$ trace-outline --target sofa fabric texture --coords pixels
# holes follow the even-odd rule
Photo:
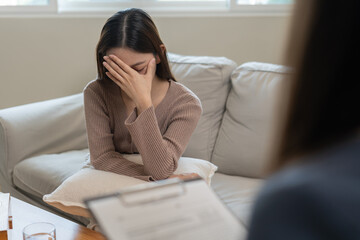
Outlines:
[[[272,64],[251,62],[239,66],[231,60],[221,57],[195,56],[183,56],[169,53],[169,60],[175,78],[195,93],[202,103],[203,113],[186,149],[183,156],[207,160],[218,166],[218,170],[212,178],[211,186],[228,208],[237,216],[246,229],[253,200],[262,182],[262,172],[266,166],[267,154],[273,110],[276,94],[288,70],[282,66]],[[66,179],[80,170],[86,157],[88,149],[83,104],[83,95],[79,93],[71,96],[0,110],[0,184],[3,192],[9,192],[14,196],[47,209],[49,206],[41,200],[43,195],[51,193]],[[78,221],[86,222],[73,217]]]

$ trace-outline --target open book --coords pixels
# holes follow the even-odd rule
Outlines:
[[[111,240],[123,239],[134,240],[148,240],[152,239],[157,240],[180,239],[217,240],[221,239],[228,240],[232,240],[239,239],[243,232],[241,224],[236,218],[224,205],[218,197],[206,183],[201,178],[182,181],[178,179],[170,179],[143,185],[139,185],[114,194],[86,200],[86,204],[106,237]]]

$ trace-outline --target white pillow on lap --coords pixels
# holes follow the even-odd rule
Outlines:
[[[49,194],[43,196],[43,200],[47,203],[65,212],[75,215],[90,217],[90,215],[83,202],[84,199],[113,193],[120,189],[148,182],[142,180],[110,172],[103,171],[90,168],[84,168],[65,180],[56,190]]]
[[[83,169],[66,179],[56,190],[49,194],[43,196],[43,200],[47,203],[65,212],[75,215],[90,217],[90,215],[83,201],[85,199],[102,195],[110,194],[125,188],[128,187],[141,184],[147,184],[148,182],[131,177],[94,169],[90,164],[90,160],[88,159]],[[181,157],[178,163],[178,167],[174,174],[196,173],[206,181],[210,185],[211,178],[217,169],[215,165],[207,161],[203,160],[185,157]],[[123,156],[128,159],[128,160],[142,165],[142,160],[140,154],[132,154]]]
[[[211,179],[217,169],[217,166],[208,161],[203,160],[194,158],[185,157],[181,157],[178,161],[178,166],[174,173],[174,174],[179,175],[177,174],[191,173],[195,173],[197,174],[206,181],[208,185],[210,185]],[[143,162],[140,154],[124,154],[123,156],[130,161],[139,164],[143,164]]]

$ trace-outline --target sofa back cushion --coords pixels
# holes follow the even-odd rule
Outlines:
[[[184,153],[182,156],[198,158],[206,160],[210,160],[225,108],[226,101],[230,88],[230,76],[232,72],[236,67],[236,63],[226,58],[222,57],[190,56],[183,56],[169,53],[168,56],[172,71],[177,81],[183,84],[195,93],[200,98],[203,109],[203,113]]]
[[[275,109],[275,101],[280,84],[285,75],[289,73],[285,67],[278,65],[254,62],[249,62],[238,67],[233,73],[231,77],[232,88],[230,92],[226,105],[226,109],[212,157],[212,162],[219,167],[218,171],[226,174],[250,177],[261,177],[265,166],[268,152],[268,145],[270,138],[270,128],[272,127],[273,113]]]

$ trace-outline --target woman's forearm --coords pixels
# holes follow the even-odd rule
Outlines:
[[[125,123],[139,152],[142,157],[144,165],[144,171],[146,175],[150,175],[156,180],[165,179],[172,175],[176,169],[178,160],[184,151],[193,131],[195,128],[201,114],[201,106],[194,102],[193,102],[177,106],[173,113],[168,113],[174,119],[167,128],[166,132],[162,134],[159,128],[153,105],[137,116],[134,111],[128,118]]]
[[[134,163],[130,161],[123,157],[120,153],[114,152],[107,152],[98,157],[94,158],[90,156],[91,162],[95,169],[100,170],[107,171],[119,174],[128,176],[135,177],[142,180],[148,181],[152,180],[151,176],[146,176],[143,165]]]

